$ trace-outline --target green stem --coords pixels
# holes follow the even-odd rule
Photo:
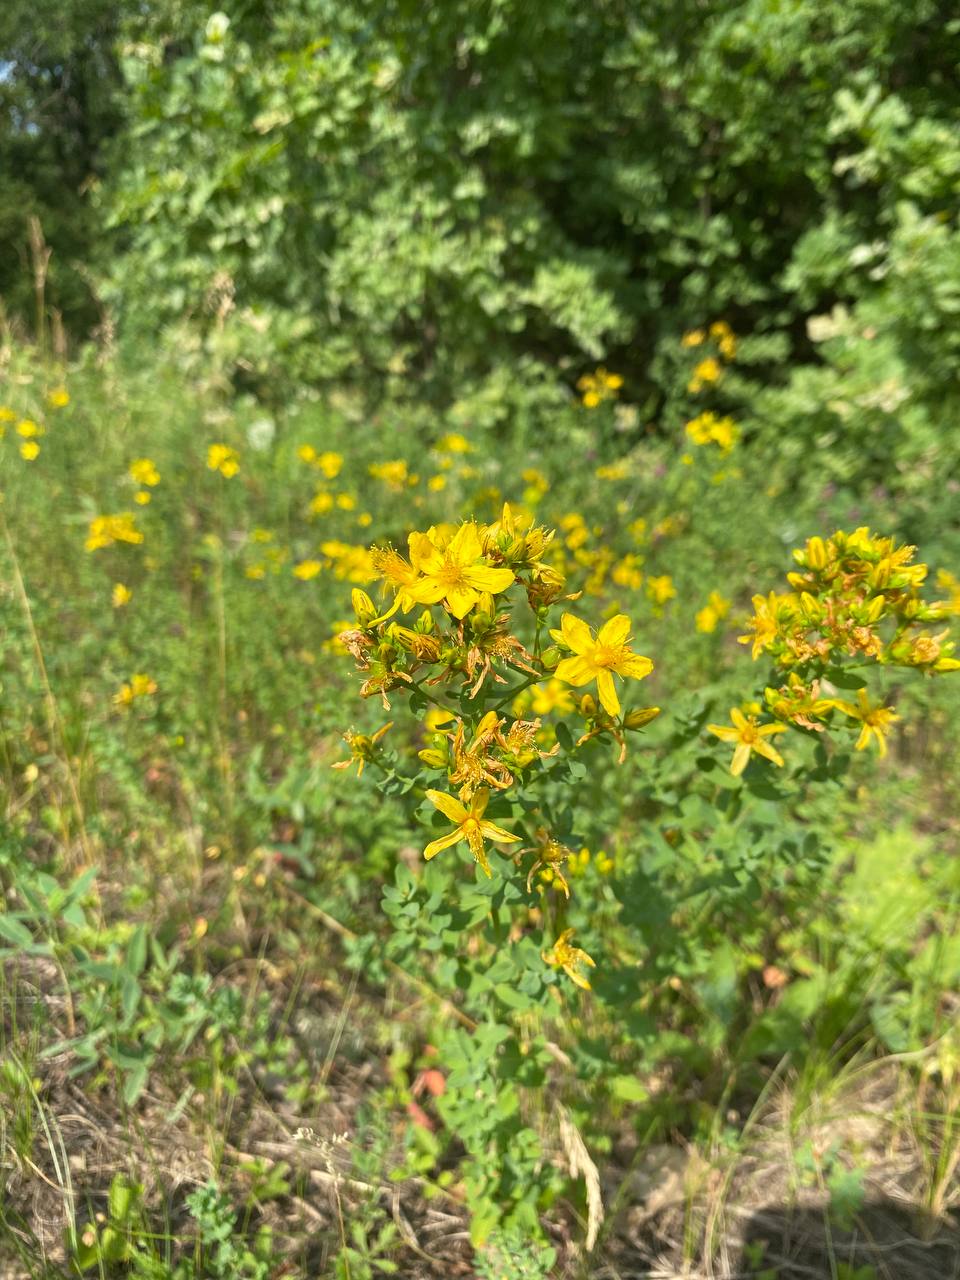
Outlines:
[[[427,691],[423,684],[415,680],[411,680],[412,687],[418,690],[423,697],[441,709],[448,712],[454,717],[457,713],[433,695]]]

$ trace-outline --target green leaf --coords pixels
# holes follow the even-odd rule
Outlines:
[[[0,915],[0,936],[18,947],[30,947],[34,941],[33,935],[19,919],[10,915]]]
[[[134,1105],[145,1087],[148,1076],[148,1064],[144,1062],[139,1062],[126,1073],[123,1088],[123,1098],[126,1105],[130,1106]]]
[[[142,972],[145,966],[147,953],[147,931],[145,925],[141,924],[134,931],[127,943],[125,959],[125,965],[128,973],[136,977]]]
[[[612,1078],[609,1083],[610,1090],[614,1097],[627,1102],[639,1102],[646,1101],[649,1097],[648,1091],[637,1077],[629,1075],[619,1075]]]

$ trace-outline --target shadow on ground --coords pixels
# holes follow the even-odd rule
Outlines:
[[[960,1280],[960,1224],[953,1218],[935,1220],[886,1199],[866,1203],[847,1226],[838,1226],[824,1211],[813,1209],[785,1209],[776,1205],[756,1210],[744,1224],[742,1255],[733,1274],[746,1280],[952,1280]]]

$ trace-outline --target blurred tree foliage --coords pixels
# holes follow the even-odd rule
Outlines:
[[[629,374],[633,397],[653,410],[666,386],[651,360],[661,339],[722,314],[740,331],[784,331],[795,354],[810,358],[805,315],[857,297],[862,282],[848,250],[892,235],[904,196],[947,218],[956,178],[943,151],[952,152],[958,104],[954,75],[960,40],[943,3],[881,0],[723,0],[527,4],[519,0],[437,4],[408,0],[293,0],[235,5],[223,16],[182,0],[131,19],[124,69],[132,100],[105,208],[129,247],[113,271],[115,304],[167,321],[187,315],[214,330],[222,348],[247,368],[316,379],[363,380],[366,388],[445,403],[466,398],[496,415],[505,366],[549,399],[556,372],[605,357]],[[869,164],[838,163],[853,131],[874,146],[892,110],[901,134],[922,133]],[[889,163],[908,164],[914,188],[901,191]]]
[[[90,206],[89,190],[103,174],[104,143],[116,130],[120,117],[116,94],[120,81],[114,50],[119,6],[111,0],[6,0],[0,7],[0,228],[0,298],[8,314],[30,324],[35,320],[34,297],[28,222],[32,215],[38,218],[51,253],[45,302],[60,312],[68,329],[79,336],[87,333],[98,315],[87,271],[97,261],[101,218]]]
[[[691,411],[678,339],[684,331],[723,317],[744,340],[722,392],[744,425],[777,436],[794,419],[797,448],[828,440],[841,481],[851,452],[834,444],[855,439],[867,473],[881,470],[904,429],[922,454],[937,405],[955,397],[960,254],[957,226],[960,21],[946,0],[603,0],[532,5],[522,0],[234,0],[217,13],[199,0],[148,0],[131,7],[95,0],[44,1],[37,24],[22,11],[3,44],[16,68],[1,86],[11,102],[0,147],[27,155],[17,194],[3,193],[6,227],[28,201],[54,204],[48,234],[62,257],[87,256],[98,268],[106,301],[128,334],[202,343],[239,381],[261,391],[296,383],[354,385],[368,405],[383,401],[482,427],[521,417],[543,428],[583,371],[602,360],[622,373],[639,421],[681,422]],[[92,211],[79,194],[107,161]],[[59,202],[56,185],[69,172],[70,201]]]

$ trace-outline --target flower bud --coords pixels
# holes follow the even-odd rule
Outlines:
[[[541,654],[541,661],[545,670],[553,670],[559,663],[561,659],[561,652],[557,646],[551,646]]]
[[[808,539],[806,551],[806,563],[811,569],[819,570],[825,567],[827,560],[826,548],[822,538],[816,536]]]
[[[867,620],[871,623],[878,621],[884,610],[886,603],[886,597],[882,594],[878,594],[870,603],[867,610]]]
[[[366,628],[377,614],[376,608],[370,596],[363,590],[354,587],[351,594],[351,599],[354,612],[361,627]]]
[[[437,769],[443,769],[447,767],[448,759],[446,752],[437,748],[428,748],[418,752],[419,759],[429,767]]]
[[[638,730],[648,724],[660,714],[660,707],[648,707],[633,710],[627,713],[624,718],[624,728],[631,730]]]
[[[399,624],[392,624],[389,630],[390,638],[396,642],[400,647],[409,652],[416,652],[416,647],[420,638],[415,632],[408,628]]]
[[[440,657],[441,645],[439,637],[417,633],[413,633],[416,638],[414,652],[417,658],[423,662],[436,662]]]
[[[806,591],[802,591],[800,596],[801,608],[805,616],[814,621],[820,620],[821,615],[821,607],[816,598]]]
[[[580,698],[579,707],[580,712],[585,718],[590,719],[596,716],[597,712],[597,704],[594,698],[589,694],[585,694]]]

